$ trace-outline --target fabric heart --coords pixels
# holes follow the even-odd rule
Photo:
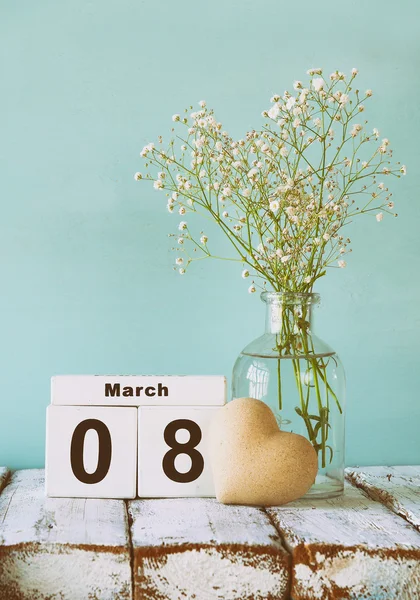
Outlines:
[[[315,481],[318,465],[317,455],[311,443],[305,437],[292,433],[280,431],[273,413],[269,407],[259,400],[251,398],[240,398],[232,401],[218,411],[210,426],[208,443],[217,499],[223,503],[268,506],[281,505],[303,496]]]

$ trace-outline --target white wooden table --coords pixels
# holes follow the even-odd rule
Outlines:
[[[44,493],[44,472],[40,470],[17,471],[12,476],[7,469],[0,467],[0,600],[264,600],[285,599],[304,600],[331,599],[420,600],[420,467],[369,467],[348,469],[345,495],[341,498],[314,502],[302,500],[283,507],[266,509],[238,506],[225,506],[209,499],[138,500],[125,502],[120,500],[46,499]]]

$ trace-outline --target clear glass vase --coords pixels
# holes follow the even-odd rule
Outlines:
[[[250,397],[260,399],[271,407],[281,429],[305,436],[313,445],[318,455],[319,469],[315,483],[309,491],[307,497],[327,498],[338,496],[342,493],[344,484],[344,446],[345,374],[341,363],[335,351],[313,333],[312,313],[320,298],[318,294],[303,294],[263,292],[260,297],[266,304],[266,332],[246,346],[237,359],[233,371],[233,398]]]

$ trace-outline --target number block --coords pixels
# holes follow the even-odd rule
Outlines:
[[[50,405],[47,409],[46,480],[46,492],[49,497],[134,498],[136,493],[137,449],[137,408],[54,406]]]
[[[138,496],[146,498],[161,497],[213,497],[215,493],[206,444],[209,423],[219,408],[211,407],[191,407],[143,407],[139,408],[138,473]]]

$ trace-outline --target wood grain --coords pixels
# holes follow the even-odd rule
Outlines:
[[[5,486],[8,482],[9,481],[10,473],[9,469],[6,467],[0,467],[0,493]]]
[[[44,490],[44,470],[25,470],[16,472],[0,496],[0,598],[10,600],[131,600],[132,594],[129,536],[126,509],[123,501],[113,500],[46,498]]]
[[[360,599],[383,600],[412,600],[420,598],[420,534],[408,523],[357,488],[347,484],[345,488],[345,495],[339,498],[315,501],[301,500],[286,506],[266,509],[282,535],[293,562],[291,595],[294,600]]]
[[[189,600],[255,600],[288,598],[290,556],[285,552],[278,534],[264,511],[256,507],[225,506],[212,499],[190,499],[138,500],[129,502],[134,561],[135,600]]]
[[[405,519],[420,532],[420,466],[408,466],[380,467],[373,467],[351,468],[346,469],[346,475],[350,482],[364,490],[371,498],[380,502]]]

